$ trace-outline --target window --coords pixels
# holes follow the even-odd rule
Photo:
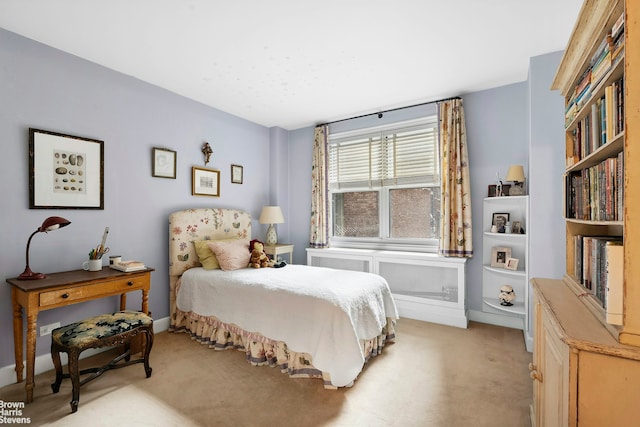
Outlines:
[[[379,128],[330,134],[328,151],[329,187],[332,219],[331,246],[400,248],[418,250],[435,250],[439,239],[440,201],[439,160],[436,115],[425,119]]]

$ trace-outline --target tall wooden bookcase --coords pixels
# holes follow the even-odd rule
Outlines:
[[[624,267],[622,288],[624,301],[622,326],[612,326],[607,324],[601,303],[595,298],[587,296],[584,300],[620,343],[640,346],[640,226],[640,117],[640,35],[637,21],[640,16],[640,2],[627,0],[586,0],[552,87],[561,91],[568,105],[594,57],[620,16],[625,14],[624,29],[625,35],[623,52],[614,59],[610,68],[591,89],[588,97],[580,103],[574,115],[566,118],[567,177],[575,175],[604,163],[609,158],[616,158],[620,152],[624,155],[623,194],[623,210],[619,216],[596,215],[586,219],[575,218],[568,212],[572,196],[565,181],[565,205],[567,270],[566,281],[581,291],[580,280],[576,276],[575,236],[606,236],[624,238]],[[623,83],[621,93],[623,114],[619,116],[625,125],[619,132],[613,131],[606,139],[606,143],[589,154],[574,155],[576,143],[576,130],[606,91],[622,79]],[[606,189],[599,192],[604,197],[608,194]]]
[[[540,426],[617,425],[635,425],[638,421],[638,404],[640,397],[640,257],[640,125],[640,0],[585,0],[551,89],[560,90],[566,101],[566,175],[564,185],[566,236],[566,274],[562,280],[533,278],[534,320],[534,357],[530,368],[533,385],[532,424]],[[593,251],[595,262],[578,255],[586,248],[576,243],[585,241],[579,237],[623,240],[622,279],[611,279],[605,263],[600,264],[601,252]],[[599,54],[609,34],[614,34],[623,16],[624,48],[603,72],[595,71]],[[614,115],[617,119],[604,122],[610,133],[599,143],[589,144],[589,135],[593,139],[601,134],[602,122],[597,123],[599,105],[608,103],[608,99],[622,99],[621,109],[615,108],[616,103],[610,103],[605,119]],[[603,306],[611,307],[607,287],[622,289],[622,317],[613,321]],[[597,179],[599,173],[610,171],[614,157],[619,163],[621,156],[624,164],[622,177],[613,183]],[[585,281],[585,277],[606,277],[606,287],[600,289]],[[605,270],[603,276],[585,274],[585,264]],[[610,197],[616,186],[623,189],[621,199]],[[616,52],[615,36],[611,38],[609,52]],[[584,92],[586,78],[592,85]],[[617,122],[624,125],[618,129],[614,128]],[[623,206],[618,211],[610,206]]]

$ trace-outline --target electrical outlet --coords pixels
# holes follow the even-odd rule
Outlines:
[[[45,336],[51,334],[52,330],[53,330],[60,327],[60,322],[56,322],[51,324],[41,326],[40,329],[40,336]]]

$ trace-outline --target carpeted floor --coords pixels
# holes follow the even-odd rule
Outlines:
[[[522,331],[472,322],[467,330],[401,318],[396,326],[397,340],[385,348],[382,355],[372,359],[352,388],[325,391],[320,380],[292,379],[273,368],[250,366],[239,351],[213,351],[191,340],[188,335],[163,332],[156,335],[151,357],[152,376],[146,380],[142,364],[110,371],[81,388],[78,413],[70,414],[71,384],[65,379],[58,394],[51,394],[50,384],[55,380],[52,370],[37,376],[34,402],[25,406],[21,416],[30,418],[31,425],[74,426],[328,426],[471,426],[512,427],[529,426],[529,407],[532,397],[532,386],[527,367],[533,356],[525,350]],[[24,402],[24,383],[10,385],[0,389],[0,399],[5,402]],[[81,361],[81,367],[96,366],[113,355],[105,353]]]

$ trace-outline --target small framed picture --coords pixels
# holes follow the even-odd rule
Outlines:
[[[493,213],[492,220],[492,225],[496,225],[498,229],[505,226],[508,221],[509,223],[510,214],[508,213]]]
[[[176,179],[176,171],[177,155],[176,151],[162,148],[153,147],[152,152],[152,176],[156,177]]]
[[[491,257],[491,267],[505,268],[507,259],[511,257],[511,247],[493,247]]]
[[[243,166],[239,165],[232,164],[231,167],[231,183],[238,184],[242,184],[243,182]]]
[[[514,234],[521,234],[522,232],[521,222],[519,221],[513,221],[512,224],[512,228],[511,233]]]
[[[517,270],[519,261],[519,259],[510,257],[506,259],[506,262],[504,268],[506,269],[513,270]]]
[[[205,196],[220,197],[220,173],[218,170],[196,167],[192,167],[192,195],[200,195]]]

